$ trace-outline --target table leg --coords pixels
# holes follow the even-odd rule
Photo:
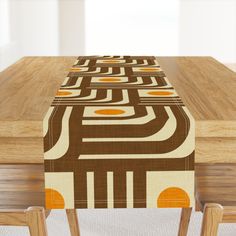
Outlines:
[[[179,229],[178,236],[186,236],[187,234],[190,218],[191,216],[192,208],[182,208],[181,215],[180,223],[179,225]]]
[[[44,208],[42,207],[31,207],[27,209],[25,213],[26,213],[26,218],[27,224],[29,228],[30,234],[32,236],[47,236],[46,220]]]
[[[71,236],[80,236],[79,224],[78,220],[78,216],[76,210],[77,209],[66,209],[66,212],[69,225],[71,234]]]
[[[223,222],[222,221],[223,215],[223,208],[221,205],[212,203],[209,203],[204,206],[203,218],[202,221],[201,236],[217,236],[217,234],[219,223]]]

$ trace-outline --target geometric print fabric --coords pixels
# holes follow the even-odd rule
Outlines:
[[[124,208],[169,207],[192,207],[194,203],[194,161],[195,139],[195,124],[192,116],[164,74],[155,57],[149,56],[85,56],[78,58],[57,93],[43,121],[46,208],[52,209],[63,208]]]

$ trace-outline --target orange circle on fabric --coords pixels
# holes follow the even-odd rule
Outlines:
[[[159,70],[156,68],[143,68],[139,70],[142,71],[148,71],[146,72],[150,71],[148,72],[154,72]]]
[[[171,187],[169,188],[168,188],[163,191],[162,191],[157,200],[157,207],[164,208],[186,208],[190,206],[190,199],[188,195],[183,189],[175,187]]]
[[[106,63],[117,63],[121,61],[117,60],[104,60],[101,62]]]
[[[65,96],[73,94],[72,93],[68,91],[58,91],[56,95],[57,96]]]
[[[119,115],[125,113],[125,112],[124,110],[116,109],[102,109],[100,110],[96,110],[95,113],[101,115]]]
[[[71,68],[71,70],[81,71],[81,68],[79,68],[73,67],[75,68]]]
[[[164,91],[151,91],[147,93],[150,95],[157,95],[155,96],[159,95],[166,96],[174,94],[172,93],[174,92]]]
[[[48,189],[50,188],[46,189],[45,190],[46,207],[46,209],[63,209],[65,208],[65,204],[63,196],[57,191],[53,189]]]
[[[100,79],[99,80],[99,81],[104,82],[117,82],[122,81],[118,78],[102,78]]]

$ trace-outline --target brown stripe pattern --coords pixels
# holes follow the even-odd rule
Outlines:
[[[46,115],[43,124],[44,132],[45,185],[46,191],[46,207],[50,209],[59,208],[135,208],[158,207],[189,207],[194,205],[194,151],[195,147],[194,120],[178,95],[166,77],[155,58],[150,56],[87,56],[78,58],[57,93],[53,102]]]

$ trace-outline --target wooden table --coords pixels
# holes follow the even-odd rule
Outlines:
[[[0,105],[0,209],[24,209],[30,206],[37,205],[44,206],[43,142],[42,121],[54,97],[56,92],[74,61],[76,57],[30,57],[22,59],[4,71],[0,73],[0,92],[1,96]],[[236,127],[236,98],[234,94],[236,90],[236,74],[212,58],[208,57],[157,57],[158,61],[172,84],[175,88],[194,117],[196,121],[196,187],[201,206],[208,202],[215,201],[224,205],[235,206],[235,174],[236,164],[223,164],[226,163],[236,163]],[[184,218],[180,228],[181,235],[185,235],[190,215],[188,213]],[[222,164],[208,164],[218,162]]]
[[[27,57],[22,59],[4,71],[0,73],[0,97],[0,164],[19,163],[43,163],[43,146],[42,121],[54,97],[57,90],[68,72],[76,57]],[[215,163],[217,162],[236,163],[236,82],[236,73],[235,73],[211,57],[158,57],[157,59],[172,84],[182,98],[185,104],[190,110],[196,121],[196,163]]]

